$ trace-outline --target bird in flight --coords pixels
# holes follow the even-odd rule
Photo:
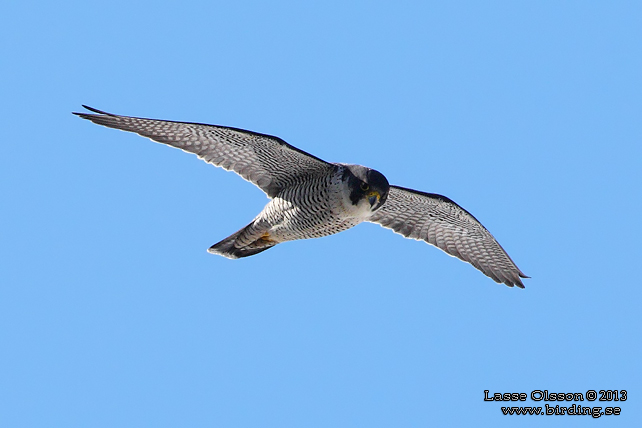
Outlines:
[[[376,170],[358,165],[326,162],[289,144],[277,137],[231,127],[121,116],[83,106],[92,113],[73,113],[82,118],[107,127],[133,132],[157,142],[172,146],[194,154],[208,163],[233,171],[265,192],[270,200],[264,208],[248,225],[209,248],[209,252],[233,259],[255,255],[280,243],[300,239],[317,238],[341,232],[365,221],[379,224],[405,237],[424,241],[470,264],[498,283],[524,288],[521,278],[528,278],[516,265],[487,229],[467,211],[445,196],[423,192],[389,184],[385,176]]]

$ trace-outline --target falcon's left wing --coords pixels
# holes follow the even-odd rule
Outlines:
[[[524,287],[520,278],[528,278],[515,264],[504,250],[486,228],[469,213],[447,197],[417,191],[391,185],[388,197],[384,204],[369,220],[392,230],[408,238],[425,241],[462,260],[470,263],[479,270],[497,282],[512,286]]]

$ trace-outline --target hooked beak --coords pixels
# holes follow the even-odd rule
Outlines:
[[[381,197],[379,193],[375,191],[372,191],[367,195],[369,203],[370,203],[372,209],[373,208],[374,208],[376,204],[380,201]]]

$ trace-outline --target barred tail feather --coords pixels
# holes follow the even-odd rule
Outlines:
[[[209,253],[223,256],[230,259],[236,259],[254,255],[273,247],[277,242],[266,240],[260,238],[249,245],[238,247],[235,245],[238,238],[251,225],[249,225],[244,228],[215,244],[208,249]]]

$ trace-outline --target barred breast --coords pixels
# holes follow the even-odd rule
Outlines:
[[[347,215],[343,206],[344,194],[344,184],[341,180],[342,172],[339,168],[335,173],[323,176],[311,177],[285,189],[269,202],[256,220],[265,221],[272,226],[269,233],[270,239],[279,242],[301,239],[317,238],[337,233],[355,226],[364,220]]]

